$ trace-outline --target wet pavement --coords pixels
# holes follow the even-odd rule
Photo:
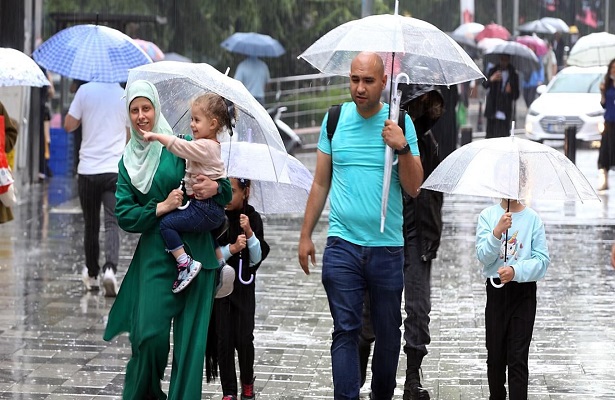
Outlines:
[[[101,340],[106,317],[113,300],[96,294],[84,294],[79,274],[84,262],[82,247],[83,228],[74,179],[55,177],[48,181],[22,190],[15,221],[0,226],[0,399],[120,399],[122,390],[123,372],[131,350],[126,335],[110,343]],[[601,194],[601,202],[573,203],[535,201],[532,205],[544,218],[552,262],[546,277],[538,286],[538,309],[530,355],[530,399],[615,399],[615,317],[612,310],[615,302],[615,271],[609,265],[609,249],[615,238],[615,201],[609,198],[615,191],[615,175],[611,173],[612,191]],[[256,355],[256,389],[260,400],[332,399],[329,347],[332,325],[318,266],[306,277],[295,260],[302,215],[266,217],[265,233],[272,250],[257,276]],[[481,209],[493,203],[489,199],[461,196],[445,196],[444,231],[439,255],[433,266],[431,329],[432,341],[423,364],[423,382],[433,399],[488,399],[483,313],[485,302],[484,284],[474,253],[474,238],[476,218]],[[597,150],[582,149],[577,152],[577,164],[593,185],[597,178]],[[123,277],[137,240],[137,235],[123,234],[119,278]],[[326,235],[326,221],[323,217],[314,235],[320,263]],[[203,399],[221,399],[220,386],[216,383],[203,385]],[[405,357],[402,352],[395,399],[402,398]],[[313,170],[315,163],[314,153],[302,153],[297,157]]]

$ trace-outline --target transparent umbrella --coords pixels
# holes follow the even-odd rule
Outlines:
[[[600,66],[607,65],[615,56],[615,35],[605,32],[601,32],[590,34],[579,38],[570,51],[566,64],[582,67]]]
[[[534,198],[548,200],[579,201],[600,200],[589,182],[579,169],[559,151],[549,146],[513,136],[508,137],[485,139],[462,146],[446,157],[425,181],[421,188],[452,194],[458,194],[529,201]]]
[[[418,19],[397,15],[397,1],[394,14],[374,15],[345,23],[331,30],[315,42],[299,56],[322,72],[345,76],[349,74],[352,60],[360,51],[369,51],[378,53],[384,61],[389,77],[397,77],[402,70],[406,83],[441,85],[450,85],[477,79],[485,79],[478,67],[466,52],[447,34],[431,24]],[[393,150],[386,146],[382,193],[382,213],[381,232],[386,216],[390,179],[392,168]],[[399,101],[394,98],[399,94],[393,86],[394,79],[390,79],[391,91],[391,104],[389,118],[396,121],[398,109],[392,104]]]
[[[0,86],[34,86],[36,87],[49,86],[50,83],[40,67],[32,59],[22,52],[18,50],[10,48],[0,48]]]
[[[281,176],[287,161],[287,153],[274,122],[260,103],[253,97],[242,83],[220,72],[208,64],[202,63],[187,63],[176,61],[160,61],[160,62],[144,65],[131,70],[128,77],[128,85],[135,80],[143,79],[153,83],[160,94],[161,110],[176,134],[190,133],[190,109],[192,100],[198,96],[207,92],[216,93],[234,104],[238,114],[232,136],[220,139],[224,149],[226,142],[230,150],[227,155],[223,154],[223,158],[228,164],[243,165],[248,173],[244,175],[233,175],[237,177],[278,182]],[[245,158],[240,151],[242,141],[258,147],[263,163],[256,164],[249,158]]]

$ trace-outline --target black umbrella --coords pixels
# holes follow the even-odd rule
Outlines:
[[[484,61],[487,63],[498,64],[500,55],[510,55],[510,62],[517,71],[523,73],[525,77],[530,76],[533,71],[540,69],[540,61],[530,48],[517,42],[508,41],[506,42],[495,46],[484,54]]]

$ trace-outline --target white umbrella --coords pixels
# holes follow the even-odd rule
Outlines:
[[[566,64],[582,67],[600,66],[607,65],[611,60],[615,58],[615,35],[605,32],[599,32],[580,37],[570,51]]]
[[[443,85],[452,85],[484,77],[479,68],[465,51],[447,34],[431,24],[418,19],[397,15],[397,0],[394,15],[373,15],[345,23],[328,32],[314,43],[299,56],[324,73],[347,76],[353,59],[360,51],[370,51],[378,53],[383,59],[385,68],[391,78],[391,103],[397,94],[397,90],[393,88],[393,77],[404,71],[408,73],[405,77],[408,83]],[[387,207],[390,177],[392,169],[393,150],[387,146],[385,157],[381,232],[383,227]],[[391,105],[389,119],[397,120],[396,107]]]
[[[478,23],[474,22],[470,22],[468,23],[464,23],[458,26],[453,32],[456,35],[468,37],[473,38],[485,28],[483,24]]]
[[[239,164],[244,164],[250,171],[250,175],[234,175],[243,178],[275,181],[279,181],[287,159],[287,153],[276,126],[263,106],[255,99],[241,82],[223,74],[208,64],[202,63],[187,63],[175,61],[162,61],[145,65],[129,70],[128,85],[137,80],[142,79],[152,82],[160,94],[161,110],[176,134],[190,133],[190,109],[192,100],[199,95],[209,92],[218,94],[234,104],[238,114],[232,137],[220,138],[221,143],[230,142],[231,156],[236,158]],[[261,145],[263,149],[260,153],[268,163],[259,163],[258,169],[250,165],[252,161],[248,158],[242,158],[237,151],[241,148],[235,144],[242,142]]]
[[[40,67],[32,59],[22,52],[18,50],[10,48],[0,48],[0,86],[32,86],[39,87],[51,85]]]
[[[560,18],[548,17],[544,17],[539,20],[542,22],[553,27],[557,32],[566,33],[570,32],[569,31],[569,27],[567,23],[561,19]]]
[[[534,20],[525,23],[521,25],[516,28],[521,32],[525,32],[545,34],[554,34],[557,30],[553,25],[546,22],[542,20]]]

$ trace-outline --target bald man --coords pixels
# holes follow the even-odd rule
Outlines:
[[[331,349],[334,395],[334,399],[358,399],[360,387],[358,344],[364,295],[367,290],[371,306],[372,321],[376,342],[372,363],[372,399],[391,399],[396,385],[396,374],[400,349],[401,304],[404,256],[402,189],[412,197],[417,197],[423,176],[415,130],[410,118],[405,116],[405,134],[395,121],[389,120],[389,105],[379,102],[387,81],[382,60],[376,53],[361,52],[352,60],[350,75],[350,91],[353,102],[343,103],[335,134],[330,141],[327,134],[328,113],[323,120],[318,145],[315,175],[306,207],[299,245],[298,255],[300,264],[306,274],[310,273],[309,264],[316,265],[315,248],[311,236],[330,193],[330,208],[328,237],[322,264],[322,281],[326,291],[334,326]],[[395,150],[398,161],[393,168],[384,232],[380,232],[381,206],[385,145]]]

